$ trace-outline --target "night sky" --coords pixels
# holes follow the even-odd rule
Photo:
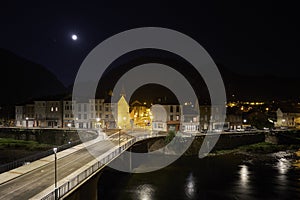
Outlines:
[[[76,75],[77,71],[86,55],[96,46],[105,39],[115,34],[128,29],[147,26],[154,26],[174,29],[190,36],[200,43],[209,53],[216,63],[221,63],[234,71],[239,73],[259,75],[264,74],[270,74],[278,76],[300,77],[299,72],[298,48],[299,40],[299,16],[298,5],[282,1],[276,4],[272,1],[246,1],[240,1],[234,2],[222,1],[218,3],[209,0],[196,3],[188,1],[170,1],[170,3],[163,3],[159,1],[122,1],[122,3],[110,3],[102,1],[96,1],[99,3],[87,3],[87,1],[62,1],[58,3],[51,1],[13,1],[1,2],[0,11],[1,32],[0,47],[6,49],[35,62],[43,65],[51,71],[67,86],[72,84]],[[75,41],[71,39],[72,34],[76,34],[79,38]]]

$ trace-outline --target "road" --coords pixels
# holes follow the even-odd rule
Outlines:
[[[0,185],[0,199],[6,200],[13,199],[28,199],[34,196],[54,184],[54,162],[50,162],[50,163],[46,165],[36,169],[19,177],[9,181]],[[62,179],[91,161],[95,158],[84,148],[57,160],[57,169],[58,181]],[[114,137],[109,140],[104,140],[97,142],[89,147],[89,150],[94,152],[98,156],[99,156],[115,146],[118,145],[118,137]],[[125,140],[127,135],[121,135],[121,140]]]

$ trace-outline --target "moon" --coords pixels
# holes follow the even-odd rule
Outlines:
[[[75,34],[74,34],[71,36],[72,40],[76,41],[78,38],[79,37]]]

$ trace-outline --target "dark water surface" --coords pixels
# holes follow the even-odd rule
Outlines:
[[[255,157],[247,157],[239,155],[228,155],[209,157],[202,159],[195,157],[182,157],[174,163],[163,169],[155,172],[140,174],[130,174],[117,171],[109,168],[104,171],[100,178],[98,185],[98,198],[102,200],[121,200],[125,199],[144,200],[159,200],[178,199],[182,200],[203,199],[268,199],[300,199],[300,169],[293,166],[294,159],[288,154],[283,151],[278,153]]]

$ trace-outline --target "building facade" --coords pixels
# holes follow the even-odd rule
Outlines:
[[[18,127],[29,127],[52,128],[75,128],[84,129],[107,128],[117,128],[118,111],[118,107],[116,103],[108,103],[103,100],[105,99],[90,99],[89,102],[78,102],[70,100],[37,100],[32,103],[27,103],[29,104],[15,106],[15,125]],[[128,106],[124,108],[127,109],[127,114],[129,111]],[[121,106],[119,110],[125,111]],[[128,120],[130,120],[129,115],[128,116]],[[121,101],[124,103],[124,100]]]
[[[276,127],[296,128],[299,129],[300,127],[300,109],[292,108],[294,109],[282,108],[278,108],[276,112],[277,116],[277,121],[275,124]]]

